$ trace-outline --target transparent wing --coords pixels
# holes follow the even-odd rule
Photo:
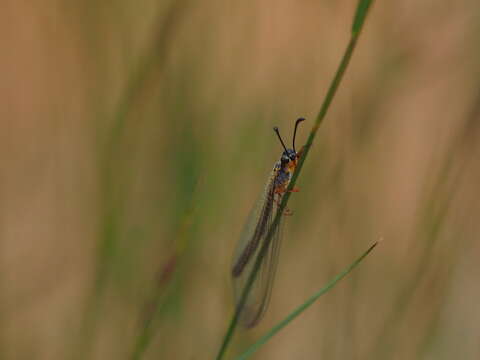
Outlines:
[[[264,190],[256,202],[248,217],[241,234],[234,254],[232,266],[232,277],[236,278],[243,274],[246,267],[252,259],[262,238],[266,235],[265,233],[270,223],[271,217],[274,211],[274,181],[269,181]]]
[[[274,176],[272,176],[260,197],[251,211],[243,230],[235,252],[234,260],[232,266],[232,276],[236,306],[238,306],[243,290],[247,282],[257,258],[259,251],[271,229],[278,207],[276,203],[281,200],[280,196],[274,193]],[[259,272],[240,315],[240,323],[246,327],[253,327],[260,321],[268,305],[275,275],[279,252],[281,236],[280,225],[275,229],[266,254],[262,261],[260,272]]]

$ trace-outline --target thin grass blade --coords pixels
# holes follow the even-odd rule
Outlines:
[[[232,338],[238,322],[241,308],[242,308],[252,288],[253,283],[258,273],[274,232],[280,221],[280,217],[286,207],[292,190],[301,171],[319,127],[324,119],[350,61],[361,31],[364,25],[364,21],[371,7],[372,0],[360,0],[353,22],[351,37],[335,75],[331,83],[306,143],[302,150],[302,155],[299,160],[298,164],[290,182],[286,192],[283,197],[272,225],[263,245],[259,251],[259,254],[238,303],[237,310],[232,317],[215,360],[221,360],[224,356]]]
[[[375,248],[378,242],[375,242],[374,244],[349,266],[336,276],[325,286],[306,301],[283,320],[275,326],[254,344],[244,353],[235,360],[243,360],[248,358],[264,345],[265,343],[304,311],[323,295],[330,291],[333,287],[363,261],[366,256]]]
[[[360,31],[363,26],[363,24],[369,11],[369,9],[373,2],[373,0],[362,0],[360,1],[359,1],[352,26],[352,33],[353,35],[357,35]]]

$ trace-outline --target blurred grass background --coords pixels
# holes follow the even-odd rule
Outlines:
[[[214,357],[233,310],[229,271],[232,252],[246,215],[282,150],[271,128],[277,124],[285,138],[290,139],[296,117],[314,118],[348,39],[355,2],[313,1],[222,2],[158,1],[100,3],[93,1],[59,1],[25,2],[5,0],[0,13],[1,54],[0,193],[0,359],[129,359],[156,297],[158,309],[145,359],[201,359]],[[478,335],[480,328],[478,248],[480,104],[480,33],[480,5],[475,0],[375,3],[350,66],[297,184],[302,190],[289,201],[295,215],[286,221],[284,242],[270,309],[261,324],[252,331],[238,333],[230,355],[236,354],[307,298],[381,236],[384,240],[373,255],[339,286],[267,344],[254,358],[266,359],[479,359]],[[300,144],[310,124],[299,131]]]

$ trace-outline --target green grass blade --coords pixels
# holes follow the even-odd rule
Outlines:
[[[341,280],[352,271],[355,267],[359,265],[362,261],[376,246],[379,242],[375,242],[374,244],[349,266],[336,276],[325,286],[297,308],[283,320],[276,325],[245,352],[236,359],[239,360],[243,360],[248,358],[267,342],[272,337],[293,320],[297,317],[323,295],[328,292]]]
[[[360,0],[354,20],[356,32],[352,32],[351,37],[334,77],[327,92],[311,130],[303,151],[291,180],[279,206],[278,210],[264,242],[261,247],[244,289],[242,293],[236,310],[231,320],[215,360],[221,360],[224,356],[227,348],[232,338],[238,322],[239,317],[248,296],[258,273],[262,262],[270,244],[270,242],[282,215],[287,205],[292,190],[301,171],[319,127],[323,121],[344,75],[354,51],[359,38],[359,34],[363,26],[372,1]]]
[[[362,0],[360,1],[359,1],[352,26],[352,34],[355,36],[359,33],[362,27],[368,13],[369,9],[373,2],[373,0]]]

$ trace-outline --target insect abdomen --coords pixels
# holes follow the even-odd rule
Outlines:
[[[255,229],[254,235],[234,265],[232,269],[232,276],[237,277],[241,275],[244,268],[247,264],[252,258],[252,254],[254,254],[257,249],[260,240],[267,230],[267,226],[269,218],[273,208],[273,192],[268,192],[267,197],[264,208],[262,212],[262,216]]]

